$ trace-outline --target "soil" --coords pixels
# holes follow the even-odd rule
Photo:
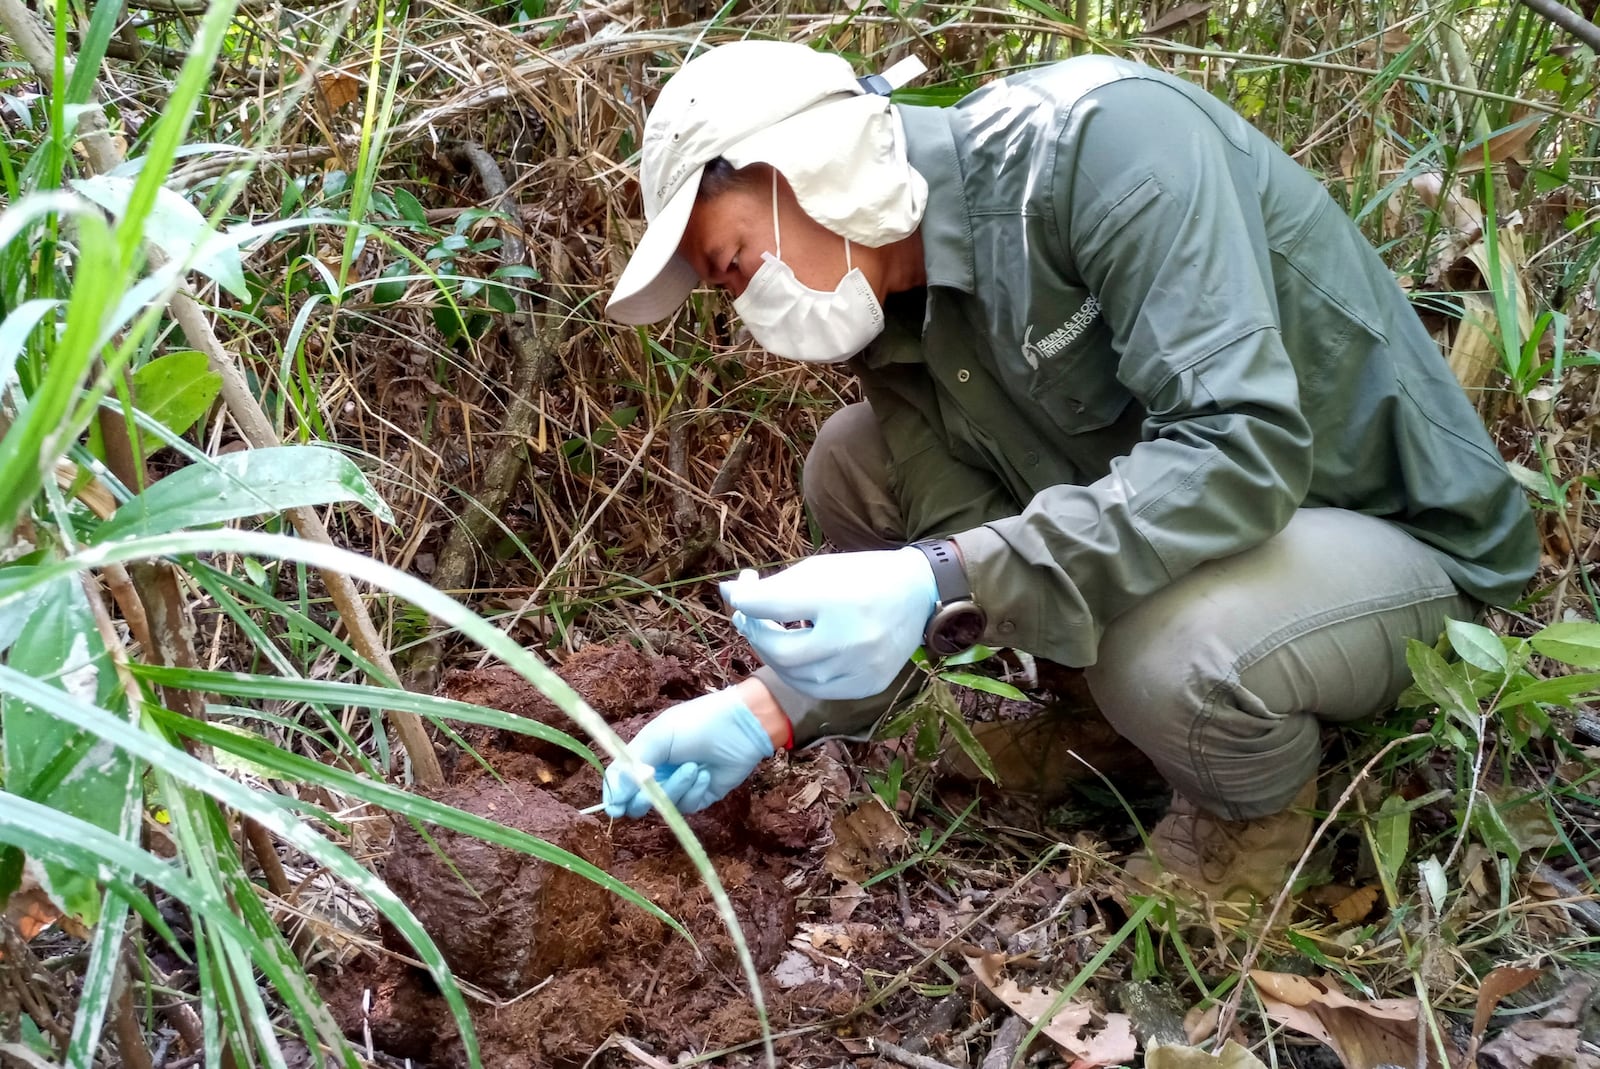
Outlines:
[[[755,1041],[761,1031],[733,943],[693,864],[659,817],[615,822],[578,813],[600,799],[600,773],[582,758],[548,742],[494,729],[470,728],[461,733],[475,753],[446,759],[450,781],[434,798],[558,845],[617,877],[685,926],[692,943],[658,918],[563,868],[441,828],[427,828],[438,854],[417,830],[399,821],[382,874],[429,931],[468,990],[484,1066],[504,1069],[639,1064],[630,1054],[595,1052],[618,1035],[665,1062]],[[914,966],[1003,887],[1017,895],[981,934],[1015,941],[1019,952],[1081,875],[1071,871],[1037,872],[1032,887],[1000,857],[944,881],[956,897],[925,875],[857,886],[911,851],[910,837],[876,800],[850,790],[862,780],[839,763],[847,752],[832,745],[764,763],[750,781],[710,809],[687,818],[727,891],[760,975],[773,1032],[826,1023],[775,1042],[781,1065],[874,1065],[863,1035],[928,1045],[977,1004],[970,988],[945,994],[930,1025],[928,996],[909,985],[874,1003],[873,990]],[[389,955],[363,957],[324,977],[325,996],[346,1033],[418,1068],[456,1069],[467,1061],[454,1021],[427,973],[405,962],[413,953],[393,931],[383,932]],[[560,674],[628,740],[660,709],[716,686],[673,656],[651,656],[623,644],[588,646],[559,667]],[[541,693],[506,668],[447,675],[440,692],[569,730],[572,725]],[[715,1064],[755,1064],[760,1049],[754,1045]],[[921,978],[939,984],[956,974],[928,967]],[[1007,810],[999,798],[986,801],[985,814],[997,818]],[[887,764],[892,747],[857,751]],[[1015,814],[1025,822],[1040,811],[1036,805]],[[1092,923],[1080,906],[1071,924]]]
[[[593,766],[549,743],[508,732],[480,730],[467,736],[481,760],[458,760],[450,784],[433,797],[551,842],[616,875],[685,926],[692,944],[660,920],[581,877],[538,859],[439,828],[427,828],[448,866],[414,828],[399,822],[383,875],[440,945],[457,976],[500,1003],[478,1002],[473,1012],[486,1066],[511,1068],[580,1065],[615,1032],[669,1056],[737,1044],[761,1034],[734,947],[708,892],[671,831],[658,818],[613,822],[576,812],[600,799],[600,779]],[[777,966],[796,930],[798,895],[825,897],[829,879],[820,864],[831,813],[817,798],[803,808],[792,801],[808,780],[779,764],[688,822],[708,852],[738,916],[757,968],[763,975]],[[445,1003],[423,971],[386,956],[360,960],[324,985],[337,1018],[352,1037],[370,1030],[374,1047],[417,1066],[458,1066],[466,1059]],[[702,684],[673,657],[649,657],[625,645],[589,646],[561,667],[562,676],[627,739],[656,711],[700,692]],[[568,728],[564,715],[521,677],[498,667],[446,677],[443,694]],[[773,1027],[844,1014],[861,1000],[859,985],[818,982],[784,992],[767,985]],[[397,934],[386,930],[384,943],[399,954],[413,954]]]

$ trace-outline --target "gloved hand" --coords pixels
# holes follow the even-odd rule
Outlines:
[[[733,686],[668,708],[647,724],[627,746],[637,759],[653,767],[663,790],[681,812],[692,813],[715,803],[744,781],[761,761],[775,752],[771,738]],[[639,818],[649,811],[653,804],[623,767],[613,764],[604,775],[602,799],[607,816]]]
[[[919,645],[937,603],[937,589],[931,566],[922,551],[908,546],[899,550],[852,552],[814,556],[763,580],[750,571],[722,585],[723,596],[734,609],[733,622],[769,667],[790,687],[816,698],[853,699],[875,695],[888,687]],[[810,627],[787,629],[782,624],[809,620]]]

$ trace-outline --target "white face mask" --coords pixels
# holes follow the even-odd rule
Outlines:
[[[734,308],[756,341],[771,353],[807,363],[837,363],[847,360],[866,347],[884,329],[884,313],[864,274],[850,263],[850,242],[845,238],[847,272],[833,291],[816,290],[803,285],[781,259],[781,236],[778,232],[777,173],[773,173],[773,213],[778,256],[763,252],[763,261],[744,293],[734,300]]]

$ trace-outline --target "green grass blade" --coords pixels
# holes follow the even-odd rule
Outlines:
[[[595,740],[617,764],[632,774],[683,847],[710,893],[738,954],[762,1028],[763,1043],[769,1063],[776,1064],[759,975],[732,904],[703,847],[662,788],[605,721],[559,676],[527,649],[464,606],[422,580],[377,561],[334,546],[254,532],[225,530],[209,532],[187,532],[132,539],[81,549],[67,560],[35,569],[15,579],[0,569],[0,610],[29,590],[61,575],[147,557],[235,551],[267,558],[279,557],[342,572],[374,584],[410,602],[498,656],[536,686]],[[404,911],[414,930],[433,947],[412,916]],[[380,883],[386,902],[404,909]],[[448,987],[460,998],[452,980]],[[0,674],[0,689],[7,685]]]
[[[461,721],[536,738],[564,748],[598,768],[601,764],[590,749],[571,735],[534,720],[477,705],[405,691],[359,684],[147,665],[132,665],[133,674],[151,683],[241,698],[303,702],[408,712],[431,718]]]
[[[84,973],[65,1063],[69,1069],[92,1066],[95,1052],[111,1001],[124,938],[126,920],[130,910],[129,902],[114,889],[107,888]]]
[[[540,859],[581,876],[663,921],[688,939],[690,934],[675,920],[628,885],[576,855],[533,836],[445,804],[285,751],[258,737],[234,732],[164,710],[153,710],[153,715],[170,730],[239,756],[287,780],[315,784],[379,805],[409,818],[448,828]]]
[[[464,999],[438,947],[412,913],[384,883],[302,821],[294,817],[278,799],[251,790],[107,712],[5,666],[0,666],[0,692],[8,693],[95,734],[219,802],[251,818],[313,859],[369,900],[416,949],[449,1004],[462,1033],[470,1065],[480,1066],[476,1042]],[[114,546],[124,548],[138,544],[128,540]],[[168,540],[189,536],[166,536]]]

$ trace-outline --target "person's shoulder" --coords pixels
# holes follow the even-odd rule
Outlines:
[[[964,97],[955,107],[968,113],[1010,109],[1027,100],[1058,105],[1068,104],[1107,85],[1124,80],[1150,79],[1159,81],[1165,77],[1158,69],[1114,56],[1097,54],[1080,56],[1032,68],[993,80]]]

